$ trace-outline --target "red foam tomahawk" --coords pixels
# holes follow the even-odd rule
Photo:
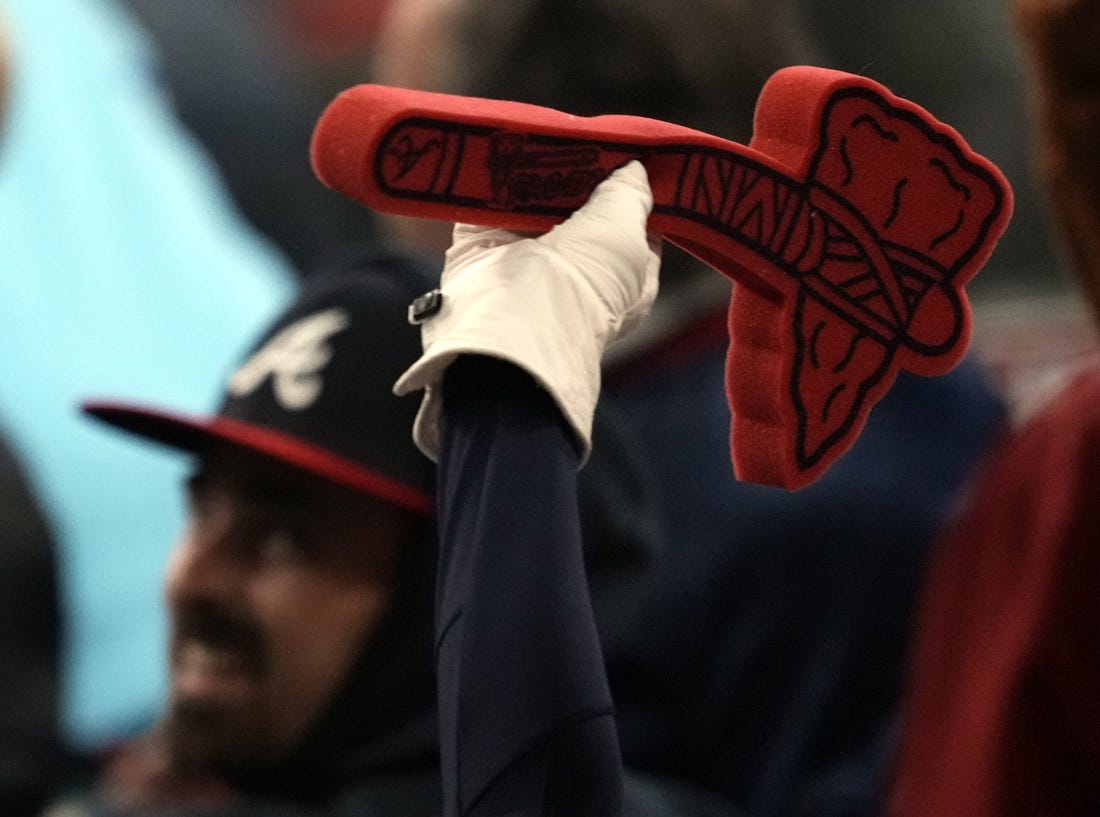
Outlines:
[[[594,186],[614,168],[636,158],[646,166],[656,201],[648,227],[738,282],[729,309],[728,395],[732,412],[731,442],[735,471],[743,479],[796,489],[812,481],[853,444],[872,409],[902,369],[928,376],[943,374],[962,359],[970,334],[970,308],[963,286],[979,270],[1007,225],[1012,206],[1011,189],[995,166],[971,150],[956,132],[868,78],[802,65],[780,70],[765,84],[759,99],[749,147],[666,122],[629,116],[578,117],[538,106],[365,85],[349,89],[336,98],[319,120],[311,145],[314,168],[322,182],[373,208],[397,214],[544,231],[583,204]]]

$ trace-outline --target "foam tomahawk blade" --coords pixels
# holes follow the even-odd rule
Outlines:
[[[658,120],[625,116],[578,117],[539,106],[366,85],[350,88],[335,99],[317,123],[312,144],[314,170],[323,182],[371,208],[391,213],[528,230],[548,230],[585,202],[594,186],[616,167],[636,158],[647,167],[655,202],[648,227],[738,282],[729,312],[731,344],[727,367],[727,391],[733,414],[730,445],[738,477],[793,489],[810,483],[855,442],[871,409],[903,369],[925,375],[943,374],[960,361],[970,338],[970,308],[963,286],[978,272],[1006,227],[1012,208],[1012,191],[996,166],[972,151],[955,131],[866,77],[799,65],[779,71],[764,86],[757,105],[753,138],[748,146]]]

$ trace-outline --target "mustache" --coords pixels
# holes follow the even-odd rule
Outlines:
[[[244,613],[209,602],[194,602],[179,607],[173,611],[170,644],[170,653],[174,659],[180,648],[191,641],[215,649],[230,651],[251,670],[259,671],[265,666],[266,642],[262,629],[257,622]]]

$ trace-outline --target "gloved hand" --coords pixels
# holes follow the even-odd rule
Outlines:
[[[550,393],[577,435],[583,464],[590,452],[592,418],[600,387],[600,362],[605,345],[627,332],[647,314],[657,293],[661,241],[645,231],[653,200],[644,166],[634,161],[615,171],[596,187],[587,203],[545,235],[529,236],[498,228],[456,225],[441,279],[442,306],[422,324],[423,356],[395,383],[394,392],[399,395],[420,389],[426,390],[413,429],[415,443],[431,459],[438,460],[443,374],[449,364],[462,354],[478,354],[504,359],[524,369]]]

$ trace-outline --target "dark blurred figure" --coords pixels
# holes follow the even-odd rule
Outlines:
[[[62,759],[59,704],[60,678],[61,620],[59,606],[56,545],[50,527],[14,454],[0,441],[0,813],[14,817],[38,815],[59,785]]]
[[[658,301],[649,322],[623,344],[607,350],[603,405],[621,415],[626,432],[638,437],[662,496],[661,522],[668,544],[640,614],[630,622],[632,637],[607,649],[625,760],[640,768],[677,776],[721,792],[752,815],[870,815],[878,812],[893,741],[911,608],[928,546],[951,507],[963,478],[1000,426],[1004,408],[972,361],[936,380],[903,375],[874,411],[856,447],[815,484],[796,493],[735,482],[727,453],[730,416],[724,391],[729,281],[673,247],[666,247]],[[578,114],[627,113],[674,121],[742,142],[749,140],[756,96],[767,77],[782,65],[819,61],[791,3],[707,0],[673,3],[662,0],[406,0],[395,6],[379,41],[373,79],[383,83],[536,103]],[[448,224],[394,219],[395,230],[419,248],[447,246]]]
[[[1100,669],[1096,647],[1100,615],[1100,501],[1100,365],[1094,360],[998,446],[971,489],[970,499],[939,548],[923,594],[900,751],[888,811],[890,817],[1073,817],[1097,814],[1100,809]],[[1096,321],[1100,316],[1100,63],[1100,2],[1093,0],[1014,0],[1011,6],[1029,62],[1029,87],[1034,119],[1032,144],[1066,257]]]

